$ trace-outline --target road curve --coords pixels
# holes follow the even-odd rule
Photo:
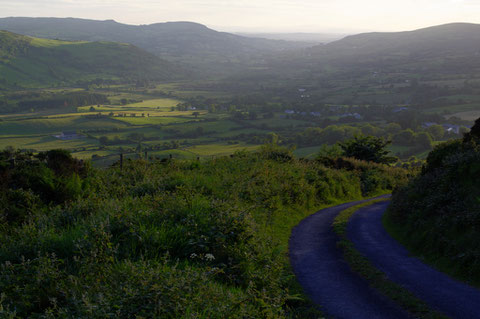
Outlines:
[[[289,244],[290,263],[297,278],[306,293],[316,304],[320,305],[323,312],[330,317],[337,318],[352,318],[359,319],[386,318],[390,319],[409,318],[407,314],[395,304],[369,287],[368,283],[357,274],[353,273],[343,258],[342,252],[337,246],[338,237],[333,231],[332,224],[333,220],[341,211],[365,201],[359,201],[328,208],[320,211],[305,219],[293,229]]]
[[[389,202],[382,202],[360,209],[350,220],[347,227],[347,236],[353,243],[356,249],[366,256],[376,268],[382,271],[393,281],[401,285],[429,304],[433,308],[452,318],[465,318],[471,319],[480,318],[480,290],[453,279],[445,274],[440,272],[425,264],[418,259],[410,256],[409,252],[386,232],[382,224],[382,217],[386,210]]]

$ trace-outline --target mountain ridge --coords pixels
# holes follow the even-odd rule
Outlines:
[[[0,28],[19,34],[45,38],[57,38],[67,40],[74,40],[97,41],[102,40],[126,43],[130,43],[154,54],[165,57],[170,56],[176,57],[193,55],[203,57],[208,57],[213,55],[234,57],[263,54],[278,51],[308,47],[307,43],[244,37],[230,33],[216,31],[198,23],[185,21],[170,22],[141,25],[130,25],[117,22],[113,20],[92,20],[76,18],[42,18],[10,17],[8,18],[0,18]]]

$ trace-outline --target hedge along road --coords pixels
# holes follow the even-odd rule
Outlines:
[[[453,279],[447,275],[436,270],[410,255],[408,251],[387,233],[382,224],[382,217],[386,210],[389,202],[382,202],[361,209],[354,214],[347,226],[347,235],[358,251],[365,255],[376,268],[382,271],[393,281],[401,285],[423,300],[433,308],[452,318],[466,318],[471,319],[480,318],[480,290]]]
[[[341,211],[366,201],[357,201],[321,210],[305,219],[293,229],[289,244],[290,261],[297,279],[304,289],[306,293],[316,304],[320,305],[323,312],[330,317],[339,318],[353,318],[357,319],[386,318],[390,319],[409,318],[408,314],[391,301],[370,287],[367,281],[351,271],[349,265],[344,261],[341,249],[337,247],[338,238],[333,229],[332,224],[334,219]]]

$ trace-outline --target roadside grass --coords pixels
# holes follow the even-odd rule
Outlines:
[[[387,213],[383,217],[382,221],[385,228],[388,233],[405,247],[413,255],[439,271],[447,274],[454,278],[473,286],[480,288],[480,275],[473,277],[465,272],[465,268],[459,267],[459,264],[444,256],[432,253],[428,254],[424,250],[420,251],[414,243],[419,241],[415,236],[421,236],[421,234],[416,235],[416,234],[407,233],[401,226],[393,222],[387,209]]]
[[[355,249],[354,244],[347,238],[347,225],[350,218],[361,208],[381,202],[387,201],[390,199],[378,199],[354,206],[343,211],[336,217],[332,225],[335,232],[339,237],[338,245],[342,250],[345,259],[352,269],[355,272],[368,281],[370,285],[381,293],[397,303],[416,318],[435,319],[446,319],[447,317],[433,310],[423,301],[419,299],[406,289],[399,285],[389,280],[387,276],[381,271],[375,268],[365,256]]]

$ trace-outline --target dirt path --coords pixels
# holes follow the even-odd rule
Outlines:
[[[335,217],[343,210],[362,202],[353,202],[325,209],[314,214],[304,220],[293,229],[289,244],[290,261],[297,278],[305,291],[316,304],[320,305],[326,315],[336,318],[353,318],[357,319],[386,318],[390,319],[403,318],[408,318],[407,314],[396,305],[370,288],[366,281],[351,271],[348,265],[343,259],[342,252],[336,245],[337,237],[333,230],[331,225]]]
[[[382,202],[359,210],[351,219],[347,228],[347,234],[357,249],[371,261],[375,267],[386,273],[391,280],[405,287],[434,308],[452,318],[465,318],[471,319],[480,318],[480,290],[455,280],[425,264],[418,259],[410,256],[407,250],[389,235],[385,230],[382,224],[382,217],[389,202]]]

